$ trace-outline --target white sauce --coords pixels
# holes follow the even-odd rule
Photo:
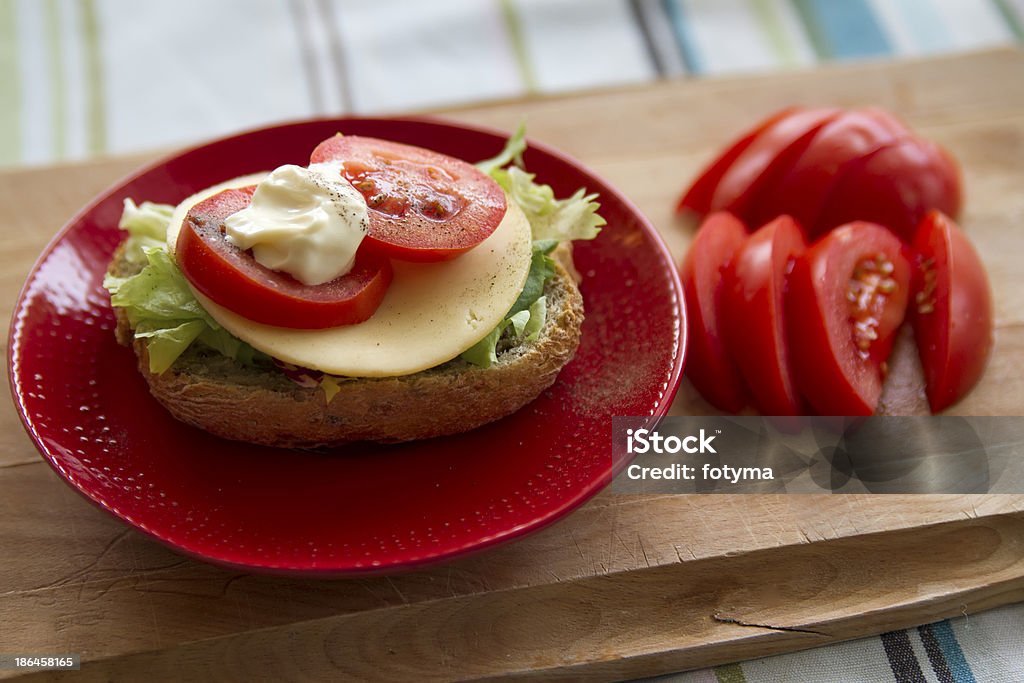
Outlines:
[[[278,168],[258,184],[249,206],[229,216],[224,222],[228,241],[242,249],[251,249],[256,261],[270,269],[287,273],[306,285],[316,285],[328,282],[351,271],[358,247],[369,228],[368,210],[364,198],[341,174],[341,162],[311,164],[308,168],[295,165],[285,165]]]

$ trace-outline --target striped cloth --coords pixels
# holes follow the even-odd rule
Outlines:
[[[319,115],[389,113],[538,93],[554,93],[688,75],[704,76],[811,65],[822,61],[927,54],[992,46],[1022,39],[1024,0],[426,0],[174,0],[0,0],[0,164],[41,163],[178,145],[275,121]]]
[[[893,680],[899,683],[1021,683],[1024,679],[1024,606],[1016,605],[999,608],[976,615],[962,617],[870,638],[810,650],[692,672],[647,679],[650,683],[771,683],[787,681],[806,683],[828,683],[839,681],[854,683],[873,683]]]

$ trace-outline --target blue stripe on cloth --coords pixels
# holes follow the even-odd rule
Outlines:
[[[931,0],[884,0],[894,4],[898,10],[902,23],[914,42],[918,52],[928,53],[937,52],[949,49],[953,43],[953,39],[935,8]]]
[[[934,632],[956,683],[977,683],[953,631],[949,619],[933,624]]]
[[[844,59],[892,55],[892,46],[866,0],[845,0],[838,2],[831,0],[794,0],[807,26],[809,33],[820,37],[821,44],[815,46],[823,56],[835,59]]]
[[[686,12],[682,0],[663,0],[665,10],[671,21],[675,37],[687,69],[692,74],[701,74],[705,73],[705,67],[696,48],[696,43],[686,16]]]

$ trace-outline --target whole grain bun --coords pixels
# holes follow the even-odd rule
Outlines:
[[[302,387],[274,367],[256,368],[243,366],[213,350],[195,344],[161,375],[151,374],[145,344],[134,338],[124,312],[115,308],[118,319],[117,336],[122,344],[133,346],[152,394],[177,419],[228,439],[280,447],[312,447],[338,445],[355,441],[396,442],[442,436],[466,431],[514,413],[552,385],[562,367],[571,360],[579,343],[584,308],[573,271],[570,246],[562,245],[554,253],[556,275],[546,284],[547,320],[536,341],[498,350],[498,362],[485,370],[458,359],[416,374],[389,378],[357,378],[339,382],[339,391],[328,404],[320,387]],[[127,262],[119,250],[111,265],[111,272],[124,277],[139,267]]]

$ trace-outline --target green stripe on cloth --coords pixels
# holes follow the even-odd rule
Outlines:
[[[1018,41],[1024,41],[1024,28],[1015,12],[1012,11],[1005,0],[992,0],[996,6],[1002,17],[1011,30]]]
[[[526,48],[523,32],[523,26],[513,0],[499,0],[508,35],[510,40],[519,73],[524,86],[529,93],[536,93],[538,89],[536,76]]]
[[[771,0],[750,0],[750,4],[758,23],[762,28],[779,62],[786,66],[793,66],[799,63],[798,55],[781,22],[778,12],[778,3]]]
[[[98,23],[95,0],[82,0],[82,29],[85,40],[85,57],[88,85],[86,110],[87,122],[87,148],[92,153],[103,153],[107,148],[104,78]]]
[[[816,56],[820,60],[829,59],[831,56],[831,50],[829,46],[827,36],[817,20],[810,3],[804,0],[792,0],[792,3],[796,10],[806,30],[807,34]]]
[[[0,108],[0,163],[14,163],[21,159],[21,141],[20,137],[21,109],[20,75],[18,68],[18,41],[15,12],[15,0],[0,0],[0,102],[4,103]]]
[[[718,683],[746,683],[746,678],[740,664],[730,664],[717,667],[714,670]]]
[[[49,53],[50,88],[51,94],[51,120],[54,158],[59,159],[67,155],[67,119],[66,82],[64,66],[63,44],[61,39],[58,0],[45,0],[46,40]]]

